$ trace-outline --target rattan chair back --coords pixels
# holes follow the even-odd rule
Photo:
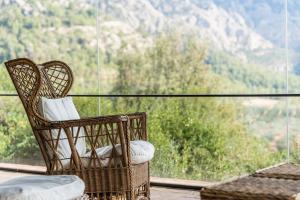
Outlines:
[[[40,97],[55,98],[65,97],[69,91],[72,85],[73,80],[73,76],[71,71],[69,67],[64,63],[60,61],[53,61],[45,63],[41,65],[37,65],[32,61],[26,58],[19,58],[21,59],[12,60],[5,63],[11,78],[27,113],[27,114],[32,126],[49,122],[39,113],[39,105]]]
[[[41,126],[49,123],[49,121],[42,116],[40,112],[40,101],[41,97],[52,98],[58,98],[66,96],[70,89],[72,85],[73,79],[73,75],[69,67],[64,63],[60,61],[53,61],[45,63],[41,65],[37,65],[32,61],[26,58],[21,58],[13,60],[7,61],[5,64],[15,87],[27,114],[28,118],[45,160],[48,166],[50,162],[49,152],[46,150],[46,146],[45,142],[35,130],[39,126]]]

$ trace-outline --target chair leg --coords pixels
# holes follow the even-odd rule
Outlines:
[[[150,184],[148,183],[143,186],[142,187],[142,193],[138,196],[136,200],[150,200]]]
[[[126,200],[134,200],[133,197],[132,192],[126,192]]]
[[[149,181],[145,187],[146,187],[146,196],[148,200],[150,200],[150,184]]]

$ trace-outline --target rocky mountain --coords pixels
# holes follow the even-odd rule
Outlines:
[[[285,64],[284,51],[280,50],[285,47],[285,18],[286,16],[284,0],[99,0],[100,9],[101,23],[108,29],[115,31],[103,32],[105,38],[113,44],[120,44],[115,46],[120,46],[122,39],[127,42],[131,41],[136,44],[149,44],[148,42],[159,33],[170,31],[193,33],[197,34],[201,40],[206,42],[212,49],[224,50],[245,61],[251,60],[256,64],[260,64],[268,69],[285,70]],[[300,28],[299,24],[300,18],[300,0],[288,0],[288,43],[291,55],[291,69],[299,66],[298,50],[300,50]],[[125,33],[124,29],[130,30]],[[108,49],[104,44],[103,48]],[[117,22],[120,26],[116,27]]]
[[[225,8],[212,1],[196,0],[109,0],[100,0],[100,15],[102,18],[101,23],[107,27],[111,26],[115,28],[115,23],[124,24],[119,28],[123,30],[126,26],[137,33],[139,33],[145,37],[150,37],[162,32],[171,30],[180,32],[195,33],[204,41],[206,41],[215,48],[220,49],[243,56],[246,51],[255,51],[269,49],[273,48],[273,44],[270,41],[259,34],[249,26],[243,16],[237,12],[230,12]],[[125,36],[124,31],[120,31]],[[114,33],[111,37],[115,37]]]
[[[285,8],[285,0],[233,0],[229,1],[225,0],[213,0],[216,5],[220,6],[229,12],[235,12],[242,16],[250,27],[265,38],[272,42],[274,44],[280,47],[285,47],[285,19],[286,15]],[[300,7],[300,1],[296,0],[288,0],[287,2],[288,14],[288,34],[289,46],[291,49],[298,50],[300,49],[300,30],[299,23],[300,15],[299,11]]]
[[[284,65],[284,59],[278,58],[274,61],[267,59],[273,55],[274,50],[278,52],[285,44],[285,1],[281,0],[70,0],[66,1],[62,0],[43,1],[33,0],[0,0],[0,8],[9,5],[18,5],[23,11],[23,15],[30,15],[37,17],[42,14],[47,16],[47,10],[50,5],[58,5],[70,10],[74,16],[82,10],[89,9],[93,12],[90,17],[100,16],[98,22],[99,30],[98,37],[100,40],[100,47],[101,51],[114,51],[122,47],[124,43],[128,44],[128,48],[137,49],[141,49],[151,45],[154,38],[159,34],[164,32],[175,31],[182,33],[195,34],[209,47],[223,51],[223,50],[243,60],[264,60],[263,65],[269,68],[282,69]],[[298,11],[300,8],[300,0],[288,0],[289,32],[289,45],[293,51],[297,51],[300,47],[300,28],[299,24],[300,14]],[[86,38],[89,38],[89,44],[96,46],[96,19],[93,24],[87,24],[83,23],[76,26],[73,25],[69,27],[57,27],[58,33],[64,34],[64,30],[69,32],[75,27],[73,32],[78,31],[76,27],[80,27]],[[59,15],[59,13],[48,13],[52,15]],[[52,26],[49,30],[56,31]],[[300,63],[298,60],[294,63]]]

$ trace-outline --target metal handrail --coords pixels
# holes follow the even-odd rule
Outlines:
[[[179,98],[184,97],[184,98],[205,97],[300,97],[300,94],[296,93],[291,93],[287,94],[283,93],[272,94],[266,93],[263,93],[259,94],[71,94],[67,96],[78,97],[91,97],[95,98],[104,97],[135,97],[139,98],[150,97],[173,98]],[[13,97],[18,96],[16,93],[8,94],[3,93],[5,94],[0,94],[0,97]]]

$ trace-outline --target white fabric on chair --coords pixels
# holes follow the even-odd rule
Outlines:
[[[5,182],[0,183],[0,200],[71,200],[80,198],[83,195],[85,186],[83,181],[79,177],[72,175],[61,175],[57,176],[28,176],[20,177],[9,180]]]
[[[72,100],[72,97],[68,97],[55,99],[49,99],[42,97],[41,100],[42,113],[44,117],[50,121],[60,121],[76,119],[80,119],[80,117]],[[59,141],[57,151],[59,155],[59,159],[66,159],[61,161],[63,165],[63,166],[67,166],[69,164],[70,160],[65,158],[70,158],[71,154],[71,150],[67,138],[66,140],[66,135],[64,131],[62,131],[60,137],[60,139],[65,138],[65,139]],[[80,128],[79,133],[80,138],[78,138],[76,145],[77,150],[79,154],[79,155],[83,155],[87,152],[86,151],[85,137],[84,130]],[[52,130],[52,136],[55,138],[59,137],[58,136],[58,130]],[[78,128],[74,128],[73,133],[77,135]]]
[[[150,143],[146,141],[140,140],[130,141],[130,147],[131,163],[134,164],[140,164],[149,161],[153,158],[155,150],[154,146]],[[111,146],[107,146],[96,149],[97,156],[101,159],[100,160],[102,166],[108,166],[109,162],[109,157],[111,156],[113,147],[110,145]],[[91,152],[87,152],[82,159],[82,161],[85,166],[89,166]],[[121,144],[116,144],[118,145],[115,145],[116,153],[117,151],[118,155],[122,155]],[[98,166],[99,165],[96,161],[96,165]]]
[[[45,118],[51,121],[60,121],[80,118],[71,97],[60,98],[56,99],[49,99],[42,97],[41,101],[42,113]],[[153,145],[146,141],[140,140],[130,141],[131,164],[140,164],[149,161],[153,158],[155,149]],[[82,161],[85,166],[89,166],[90,160],[91,152],[86,152],[85,135],[83,130],[80,130],[78,135],[82,137],[77,140],[76,148],[79,154],[82,159]],[[59,156],[64,167],[68,167],[70,160],[65,158],[70,158],[71,152],[67,138],[59,142],[57,149]],[[108,166],[109,162],[109,158],[112,153],[112,146],[107,146],[96,149],[96,153],[100,161],[102,166]],[[121,144],[115,145],[118,155],[122,155]],[[52,130],[52,136],[57,139],[58,136],[58,130]],[[66,135],[64,131],[62,131],[60,137],[61,138],[66,138]],[[73,131],[77,134],[77,128]],[[100,163],[96,163],[97,167]]]
[[[133,164],[138,164],[143,163],[149,161],[153,158],[155,150],[154,146],[149,142],[142,140],[134,140],[136,141],[131,141],[130,144],[131,159]]]

